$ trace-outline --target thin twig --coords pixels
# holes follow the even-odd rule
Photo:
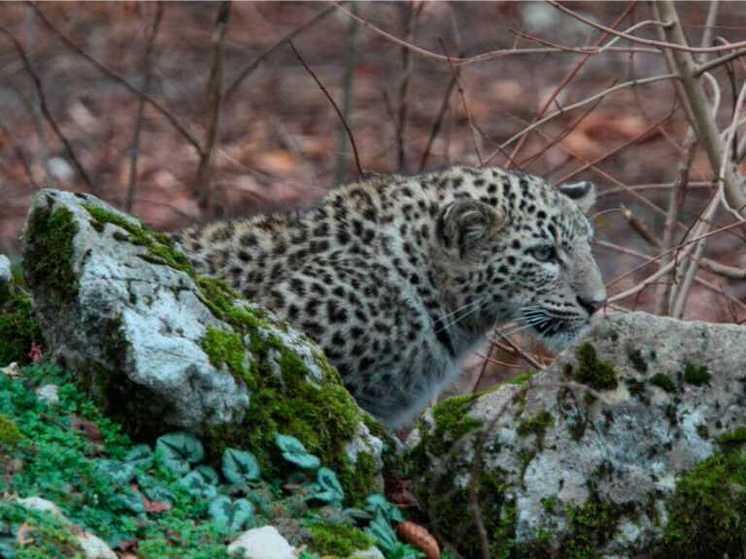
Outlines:
[[[206,142],[202,152],[192,191],[198,195],[199,206],[204,209],[210,209],[212,200],[211,175],[213,156],[219,135],[221,106],[223,98],[224,43],[230,19],[230,12],[231,4],[230,0],[224,0],[220,5],[212,37],[213,45],[211,68],[207,86],[207,92],[209,108],[209,123]]]
[[[472,139],[475,151],[480,167],[484,165],[483,159],[479,144],[479,134],[474,123],[466,98],[465,93],[459,78],[460,73],[459,70],[452,65],[449,65],[452,75],[456,82],[457,91],[461,100],[462,106],[468,122],[472,135]],[[445,53],[446,49],[445,44],[441,40],[441,46]]]
[[[307,64],[291,40],[287,42],[304,68],[312,77],[331,104],[341,121],[346,131],[352,147],[356,165],[356,167],[360,176],[365,175],[361,164],[357,147],[352,132],[341,111],[323,84]]]
[[[242,70],[239,74],[225,90],[224,97],[227,100],[231,98],[243,81],[253,73],[266,58],[286,43],[292,40],[332,13],[337,9],[337,5],[331,5],[318,13],[313,17],[295,29],[284,36],[269,48],[263,52]]]
[[[616,85],[575,103],[554,112],[528,126],[501,144],[499,148],[486,159],[485,164],[487,164],[506,148],[521,137],[549,121],[568,112],[579,108],[595,101],[600,98],[620,90],[631,87],[635,87],[665,80],[677,79],[679,75],[671,73],[662,75],[630,80]]]
[[[673,115],[675,111],[675,107],[673,107],[670,113],[663,118],[654,123],[640,134],[607,152],[603,155],[594,160],[585,162],[579,167],[556,181],[557,184],[565,183],[577,175],[587,170],[596,166],[600,163],[630,146],[635,144],[641,141],[654,132],[660,129]]]
[[[708,47],[691,47],[683,43],[659,41],[651,39],[647,39],[632,35],[627,34],[605,26],[590,19],[582,16],[576,12],[564,6],[555,0],[546,0],[547,3],[590,26],[610,33],[633,42],[646,45],[683,52],[692,53],[706,53],[719,52],[733,48],[739,48],[746,47],[746,41],[734,43],[727,47],[720,46]],[[671,28],[673,19],[671,18],[660,22],[660,27],[667,30]]]
[[[130,149],[130,159],[128,185],[125,207],[125,211],[131,212],[134,201],[137,186],[138,170],[138,163],[140,148],[140,138],[143,120],[145,104],[145,99],[142,97],[138,97],[138,107],[132,143]],[[151,72],[152,54],[154,44],[160,28],[164,7],[163,2],[158,1],[156,5],[156,11],[150,34],[149,34],[143,59],[143,90],[146,94],[149,90],[152,76]]]
[[[710,259],[703,258],[701,262],[701,267],[727,278],[738,279],[746,279],[746,270],[724,265]],[[593,243],[601,247],[639,258],[646,261],[646,265],[651,264],[656,262],[655,258],[618,244],[607,241],[598,240]],[[695,281],[706,288],[726,298],[729,302],[746,310],[746,304],[735,297],[727,293],[720,287],[700,277],[696,277]]]
[[[459,66],[484,62],[507,56],[544,54],[551,53],[579,54],[570,50],[557,48],[499,49],[464,58],[445,56],[410,43],[387,32],[361,17],[354,14],[337,2],[333,4],[350,17],[355,19],[366,28],[394,43],[426,57]],[[660,55],[659,49],[642,48],[608,47],[602,52],[636,52]],[[602,49],[589,49],[582,54],[599,54]]]
[[[47,103],[42,82],[40,78],[34,69],[23,47],[13,34],[4,28],[0,27],[0,31],[10,39],[23,63],[25,69],[31,78],[38,96],[41,111],[45,119],[63,145],[68,156],[86,185],[92,193],[97,193],[98,191],[76,154],[70,142],[64,134],[51,113]]]
[[[87,53],[53,25],[39,7],[33,2],[27,2],[47,28],[63,42],[68,47],[95,67],[102,73],[110,79],[126,88],[132,93],[145,99],[154,109],[165,117],[172,125],[194,148],[201,156],[202,148],[196,137],[168,110],[158,101],[135,86],[123,77],[100,62]]]
[[[541,147],[538,151],[518,163],[518,169],[528,170],[529,165],[538,159],[555,145],[561,142],[568,136],[574,132],[584,120],[598,108],[605,98],[600,98],[586,110],[568,126],[564,128],[560,134]],[[517,153],[514,149],[512,156]],[[522,141],[526,136],[521,137]]]
[[[705,73],[735,59],[746,56],[746,49],[738,50],[722,56],[705,63],[698,65],[694,71],[693,75],[696,77],[700,77]]]
[[[685,142],[685,153],[680,162],[678,172],[678,177],[669,193],[668,206],[660,249],[669,250],[673,245],[674,234],[680,210],[683,205],[688,186],[690,170],[696,153],[697,137],[694,130],[690,127]],[[659,288],[657,298],[656,314],[666,317],[670,312],[670,305],[671,287],[676,275],[672,273],[670,279]],[[668,259],[661,259],[661,265],[667,264]]]
[[[411,51],[406,48],[402,48],[401,52],[402,66],[402,74],[398,90],[398,103],[399,109],[397,114],[396,123],[397,155],[398,155],[397,168],[400,172],[406,171],[405,132],[407,123],[408,113],[407,93],[413,68],[414,57],[411,55]],[[405,32],[408,40],[413,41],[415,32],[417,19],[425,3],[421,2],[420,4],[410,5],[400,4],[400,9],[406,10]]]
[[[353,84],[355,73],[355,69],[357,62],[357,40],[359,28],[359,24],[354,20],[350,20],[347,35],[347,43],[345,47],[345,67],[343,79],[342,92],[343,97],[342,106],[343,122],[348,121],[352,105],[353,89]],[[340,124],[337,139],[337,155],[335,179],[335,184],[340,184],[344,182],[347,176],[349,157],[349,150],[344,126]],[[354,12],[358,9],[358,5],[353,3],[352,8]]]
[[[419,166],[419,172],[423,172],[426,166],[433,144],[441,129],[444,118],[450,104],[450,98],[456,84],[455,76],[452,76],[447,87],[444,95],[436,118],[432,128],[425,148],[422,155]]]
[[[560,93],[574,78],[592,55],[589,53],[579,60],[546,100],[535,117],[534,121],[543,117],[546,112]],[[624,11],[612,24],[613,29],[624,20],[634,7],[637,0],[631,0]],[[515,146],[511,154],[511,159],[514,160],[528,138],[528,135],[524,135]],[[599,47],[609,35],[608,32],[601,35],[594,45]]]

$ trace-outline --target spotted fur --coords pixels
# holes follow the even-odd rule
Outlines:
[[[223,278],[248,298],[263,304],[319,342],[359,404],[392,427],[408,423],[458,373],[460,360],[497,324],[513,320],[530,328],[556,350],[577,338],[587,327],[590,316],[606,297],[600,274],[589,248],[593,230],[584,214],[595,195],[589,182],[554,188],[538,177],[492,168],[455,168],[412,177],[378,176],[332,190],[317,207],[301,215],[275,214],[192,227],[176,235],[198,272]]]

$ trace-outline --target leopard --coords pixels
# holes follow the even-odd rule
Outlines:
[[[517,325],[537,336],[549,350],[558,352],[581,337],[590,327],[591,318],[606,302],[606,292],[599,267],[590,250],[595,230],[588,215],[597,195],[593,182],[583,181],[553,186],[538,176],[497,167],[455,166],[418,175],[373,175],[329,190],[318,203],[303,211],[278,211],[193,225],[173,234],[198,273],[222,279],[248,299],[268,309],[318,343],[359,405],[391,429],[404,429],[457,377],[464,361],[499,324]]]

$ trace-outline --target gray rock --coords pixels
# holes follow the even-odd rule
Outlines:
[[[248,390],[229,373],[213,366],[200,344],[208,327],[229,328],[213,316],[201,300],[195,284],[187,273],[155,262],[147,248],[135,242],[126,242],[134,236],[121,226],[96,220],[85,206],[104,210],[131,227],[140,228],[139,222],[90,196],[44,189],[34,197],[26,228],[25,271],[44,336],[54,357],[86,377],[85,381],[101,391],[116,390],[118,402],[109,402],[114,406],[123,405],[128,409],[124,415],[147,414],[153,419],[175,427],[198,431],[208,426],[240,421],[249,401]],[[140,402],[141,410],[134,410],[128,403]],[[67,226],[68,239],[61,238]],[[42,259],[53,259],[44,265]],[[55,226],[63,231],[51,231]]]
[[[77,541],[83,551],[85,559],[117,559],[117,556],[105,542],[93,534],[74,526],[64,515],[55,503],[46,499],[36,496],[25,498],[16,498],[15,502],[26,509],[38,512],[47,513],[61,521],[66,528],[70,528],[70,537]]]
[[[35,390],[35,393],[40,400],[51,406],[59,404],[60,400],[59,395],[59,387],[54,384],[45,384]]]
[[[385,559],[385,557],[381,551],[376,547],[372,547],[366,550],[357,551],[350,555],[348,559]]]
[[[87,532],[83,532],[77,535],[77,540],[82,549],[86,559],[117,559],[117,555],[112,550],[103,540],[96,536]]]
[[[50,355],[80,376],[81,384],[132,432],[158,434],[179,428],[212,437],[228,437],[231,447],[250,443],[250,430],[255,427],[265,444],[272,444],[272,429],[289,429],[332,466],[356,481],[358,488],[378,489],[382,478],[370,466],[381,468],[382,440],[371,435],[365,424],[376,423],[359,409],[317,346],[267,312],[242,300],[219,283],[194,275],[188,260],[166,236],[147,230],[139,221],[90,196],[44,189],[34,197],[25,229],[24,271]],[[329,424],[291,429],[290,420],[296,418],[326,418]],[[283,397],[287,397],[295,412],[294,417],[272,415]],[[334,406],[333,413],[321,414],[301,408],[320,404]],[[253,399],[274,407],[269,413],[252,413]],[[264,422],[268,416],[273,423],[252,425],[252,417]],[[314,434],[317,439],[305,442],[301,432]],[[261,390],[272,389],[272,397],[262,397]],[[361,485],[358,473],[368,472]],[[259,454],[265,449],[252,447]],[[365,452],[365,461],[357,460]]]
[[[633,557],[660,546],[671,513],[668,505],[682,475],[718,451],[717,438],[746,424],[746,328],[730,325],[685,322],[633,312],[599,320],[587,338],[525,384],[503,386],[480,397],[465,397],[444,401],[429,413],[408,441],[416,493],[434,521],[435,528],[467,556],[479,556],[481,549],[469,504],[475,490],[493,554],[513,544],[533,557],[554,556],[560,550],[584,544],[593,557]],[[471,484],[476,471],[480,485]]]
[[[0,254],[0,285],[5,284],[10,282],[12,278],[11,267],[10,261],[7,256]]]
[[[229,545],[227,550],[229,555],[240,559],[295,559],[296,555],[294,549],[280,533],[272,526],[264,526],[264,527],[248,530],[244,532],[235,540]]]

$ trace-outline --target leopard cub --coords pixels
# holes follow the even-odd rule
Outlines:
[[[551,349],[559,350],[586,331],[591,316],[606,300],[606,292],[590,246],[594,230],[585,215],[596,197],[592,184],[583,182],[553,187],[538,177],[494,168],[456,167],[417,176],[379,176],[333,189],[315,208],[303,214],[271,214],[192,227],[175,235],[199,273],[222,278],[248,298],[267,307],[319,343],[360,405],[392,428],[407,424],[458,374],[460,362],[496,324],[515,321],[537,334]]]

